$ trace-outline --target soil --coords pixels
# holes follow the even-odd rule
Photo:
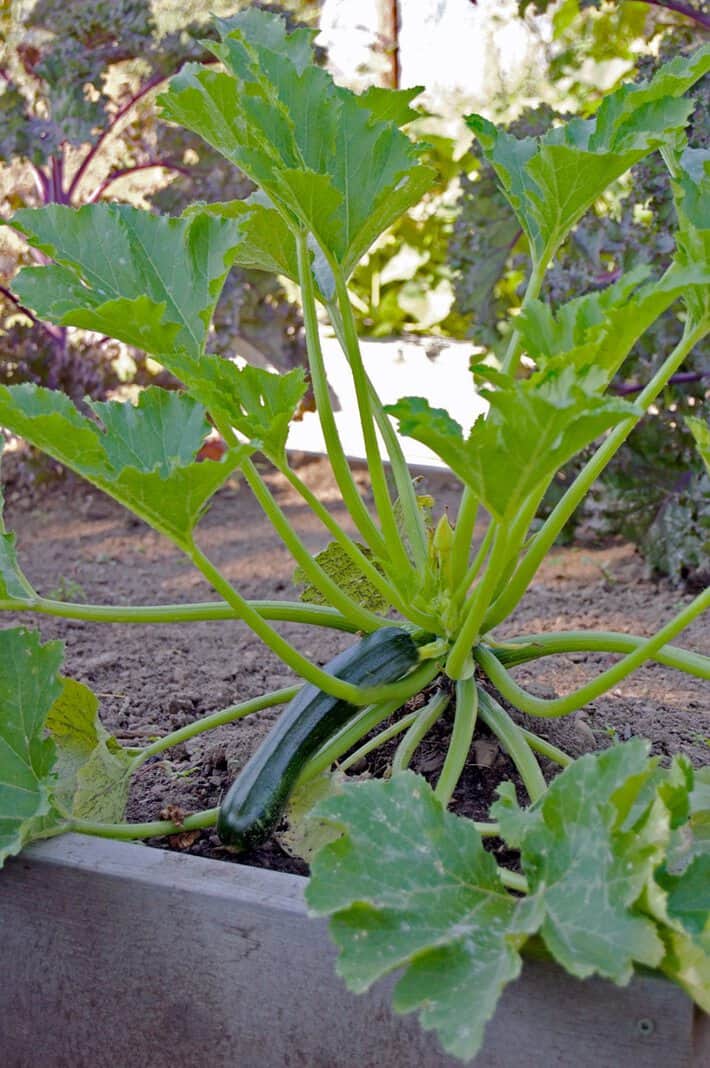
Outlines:
[[[98,693],[104,723],[124,745],[137,746],[215,710],[291,683],[290,671],[238,621],[161,625],[98,624],[24,615],[5,618],[4,625],[37,625],[44,639],[63,638],[66,648],[65,671]],[[95,603],[135,604],[187,602],[216,599],[213,591],[178,550],[111,500],[71,477],[37,491],[12,473],[6,488],[6,522],[18,535],[19,556],[26,574],[43,595]],[[692,597],[663,581],[653,581],[632,546],[622,542],[601,545],[590,543],[554,549],[516,613],[496,633],[496,637],[564,629],[608,629],[649,635]],[[707,682],[651,663],[582,711],[559,721],[535,722],[535,729],[574,755],[635,736],[646,736],[660,757],[684,751],[697,766],[710,762],[710,696]],[[200,736],[146,763],[136,776],[127,814],[133,820],[157,819],[167,807],[187,812],[214,807],[279,712],[271,710]],[[246,598],[293,599],[290,557],[266,522],[246,485],[230,482],[217,496],[199,528],[199,544]],[[483,733],[473,748],[454,800],[455,811],[484,820],[499,781],[512,776],[512,764],[494,740]],[[616,659],[599,653],[541,659],[515,669],[516,678],[534,694],[551,698],[581,685]],[[211,830],[154,843],[194,853],[298,872],[306,871],[305,863],[286,854],[277,842],[238,858],[226,851]],[[262,474],[311,552],[323,548],[329,538],[282,477],[264,464]],[[323,664],[354,639],[343,633],[279,623],[281,632],[316,663]],[[323,459],[301,456],[298,465],[301,476],[347,528],[348,521],[327,464]],[[442,764],[450,721],[445,715],[419,749],[413,768],[434,779]],[[454,515],[458,484],[445,474],[431,471],[423,474],[423,490],[435,496],[437,512],[448,506]],[[709,653],[710,641],[703,620],[696,620],[678,642],[686,648]],[[385,769],[394,745],[376,752],[368,764],[353,770],[377,773]],[[363,496],[369,495],[366,471],[355,469]]]

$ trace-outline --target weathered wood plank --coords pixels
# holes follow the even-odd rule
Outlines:
[[[389,1009],[389,983],[364,997],[351,996],[333,972],[334,955],[324,922],[308,920],[302,898],[302,879],[140,847],[72,836],[37,845],[9,863],[0,876],[0,1062],[4,1068],[236,1068],[448,1068],[459,1063],[441,1053],[434,1036],[422,1033],[413,1018],[395,1017]],[[599,981],[577,982],[548,965],[531,963],[505,996],[475,1064],[481,1068],[619,1068],[699,1068],[705,1061],[697,1026],[693,1053],[693,1009],[681,991],[656,978],[639,979],[623,990]]]

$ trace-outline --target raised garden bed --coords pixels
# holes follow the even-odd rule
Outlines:
[[[234,1068],[402,1068],[451,1068],[459,1062],[442,1053],[433,1035],[422,1032],[413,1017],[397,1017],[389,1009],[390,982],[359,998],[349,993],[333,972],[335,954],[324,923],[307,917],[303,899],[303,878],[119,843],[70,837],[33,846],[8,864],[0,883],[0,932],[3,980],[0,987],[3,1063],[7,1068],[34,1068],[39,1062],[57,1068],[111,1068],[131,1064],[163,1068]],[[619,1068],[702,1068],[710,1054],[710,1022],[675,985],[654,977],[637,977],[627,989],[597,980],[576,981],[551,964],[527,962],[522,977],[505,992],[474,1065],[483,1068]]]

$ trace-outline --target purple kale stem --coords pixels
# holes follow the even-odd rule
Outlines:
[[[644,0],[647,4],[668,10],[692,20],[701,26],[705,29],[710,29],[710,15],[702,13],[686,4],[678,2],[675,0]]]
[[[67,192],[67,202],[71,202],[82,179],[88,168],[106,139],[126,114],[144,97],[160,84],[168,79],[171,75],[155,75],[138,89],[136,93],[123,105],[117,110],[111,119],[99,134],[96,140],[88,150],[70,183]]]
[[[10,289],[0,284],[0,293],[8,299],[24,314],[36,325],[44,325],[31,310],[24,306],[12,292]]]
[[[108,175],[96,188],[91,195],[87,198],[86,203],[96,203],[108,187],[121,178],[143,170],[154,168],[161,168],[189,176],[189,169],[174,163],[169,160],[158,159],[117,170]]]
[[[708,377],[708,374],[699,372],[678,372],[670,377],[668,381],[668,385],[675,385],[688,384],[698,382]],[[633,394],[641,391],[645,387],[641,384],[629,383],[616,385],[612,387],[615,394],[622,396]]]

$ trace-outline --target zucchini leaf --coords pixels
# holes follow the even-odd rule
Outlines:
[[[284,457],[290,424],[307,388],[305,373],[301,367],[284,373],[272,372],[250,365],[240,368],[229,360],[215,355],[205,355],[198,361],[184,361],[182,376],[192,394],[215,416],[225,420],[248,439],[250,448],[261,450],[270,458],[280,462]]]
[[[0,600],[9,600],[32,601],[35,597],[35,592],[20,568],[16,553],[16,539],[14,533],[8,533],[5,526],[3,514],[4,508],[4,497],[0,486]],[[0,441],[0,453],[2,448]]]
[[[41,318],[56,323],[80,327],[106,334],[155,355],[172,370],[168,355],[176,350],[197,357],[203,350],[214,307],[235,254],[239,238],[236,222],[194,210],[187,218],[162,217],[126,205],[99,203],[75,209],[58,205],[19,210],[11,222],[35,246],[56,261],[50,266],[24,268],[12,284],[17,296]]]
[[[537,804],[522,810],[511,783],[504,784],[490,814],[500,822],[502,839],[519,851],[530,894],[520,899],[505,890],[472,822],[447,813],[423,778],[406,771],[388,780],[342,785],[340,793],[315,807],[314,813],[342,835],[319,850],[313,862],[306,898],[313,913],[330,916],[331,934],[340,951],[338,970],[351,990],[359,992],[390,971],[405,969],[394,991],[394,1008],[403,1012],[419,1009],[423,1027],[435,1028],[445,1049],[464,1060],[475,1055],[503,987],[520,973],[520,951],[529,937],[539,935],[556,961],[578,978],[598,974],[624,984],[637,964],[659,968],[684,987],[703,1006],[707,1006],[710,973],[707,851],[697,855],[670,875],[665,866],[674,834],[689,834],[689,821],[705,803],[706,778],[679,759],[667,770],[648,757],[648,743],[635,739],[603,752],[584,756],[560,773]]]
[[[313,913],[332,916],[330,930],[340,952],[337,968],[350,990],[360,993],[381,977],[403,966],[406,970],[394,989],[393,1006],[400,1013],[418,1009],[422,1027],[436,1030],[445,1050],[465,1060],[475,1055],[482,1042],[484,1025],[493,1013],[502,988],[520,974],[521,960],[518,949],[540,921],[525,903],[508,894],[498,878],[494,857],[486,851],[472,822],[445,811],[423,778],[405,771],[387,782],[372,781],[346,787],[343,793],[317,806],[315,814],[341,830],[343,836],[320,851],[313,862],[306,898]]]
[[[52,804],[51,797],[54,780],[53,772],[56,748],[52,740],[45,736],[45,723],[51,707],[62,690],[58,674],[62,659],[62,644],[54,641],[42,646],[36,633],[20,628],[0,631],[0,867],[7,857],[19,853],[26,843],[36,836],[44,819],[50,815]]]
[[[82,684],[70,678],[63,678],[61,692],[50,709],[46,722],[46,727],[56,745],[56,757],[54,769],[56,781],[52,791],[53,800],[61,806],[61,810],[77,817],[103,822],[117,822],[123,818],[130,784],[132,758],[101,724],[98,713],[99,703],[92,691]]]
[[[0,388],[0,426],[6,427],[106,492],[184,548],[190,544],[192,531],[203,513],[207,501],[235,469],[249,446],[230,449],[220,461],[192,462],[209,429],[202,406],[188,396],[151,387],[143,392],[135,408],[130,402],[95,403],[92,408],[104,422],[104,432],[90,419],[80,414],[65,394],[28,384]]]
[[[627,819],[639,794],[654,773],[654,762],[648,760],[648,743],[635,738],[624,745],[578,759],[553,781],[541,801],[527,810],[520,809],[511,783],[499,788],[500,800],[491,808],[491,816],[500,821],[503,838],[520,849],[522,865],[530,887],[530,901],[540,900],[545,914],[539,931],[552,955],[570,974],[583,978],[596,973],[622,984],[631,979],[634,961],[654,968],[661,962],[665,951],[652,920],[635,912],[634,905],[662,857],[669,832],[667,811],[660,803],[652,812],[647,805],[638,819],[627,827]]]
[[[225,66],[221,72],[192,63],[184,67],[159,99],[164,116],[197,133],[254,180],[265,192],[288,226],[308,228],[324,252],[336,258],[347,276],[377,237],[424,194],[433,182],[435,172],[419,163],[419,150],[398,127],[414,117],[410,105],[415,90],[366,92],[360,96],[334,84],[329,74],[312,62],[312,34],[301,29],[289,34],[282,18],[251,8],[217,24],[223,40],[205,44]]]
[[[464,438],[461,426],[442,409],[432,409],[424,398],[405,398],[384,410],[398,418],[400,432],[425,444],[441,457],[458,477],[473,490],[489,511],[499,519],[512,514],[525,497],[551,478],[554,472],[607,429],[639,411],[621,398],[596,395],[605,384],[604,375],[591,371],[581,374],[571,365],[558,372],[556,368],[523,382],[500,375],[496,376],[497,391],[481,391],[491,404],[489,414],[476,421],[468,438]],[[485,373],[490,377],[490,368],[484,368]]]
[[[470,115],[466,122],[480,140],[486,158],[495,170],[503,189],[529,240],[532,254],[537,263],[547,263],[571,229],[607,187],[641,159],[681,134],[693,107],[693,100],[681,98],[710,68],[710,46],[705,46],[689,57],[678,57],[662,67],[649,82],[624,85],[605,98],[595,116],[585,120],[576,118],[538,138],[516,139],[479,115]]]
[[[0,868],[7,857],[16,854],[30,841],[71,829],[71,817],[110,822],[122,819],[129,787],[131,758],[99,722],[97,699],[86,686],[58,674],[62,664],[62,643],[55,641],[41,645],[38,633],[20,628],[0,630]]]

